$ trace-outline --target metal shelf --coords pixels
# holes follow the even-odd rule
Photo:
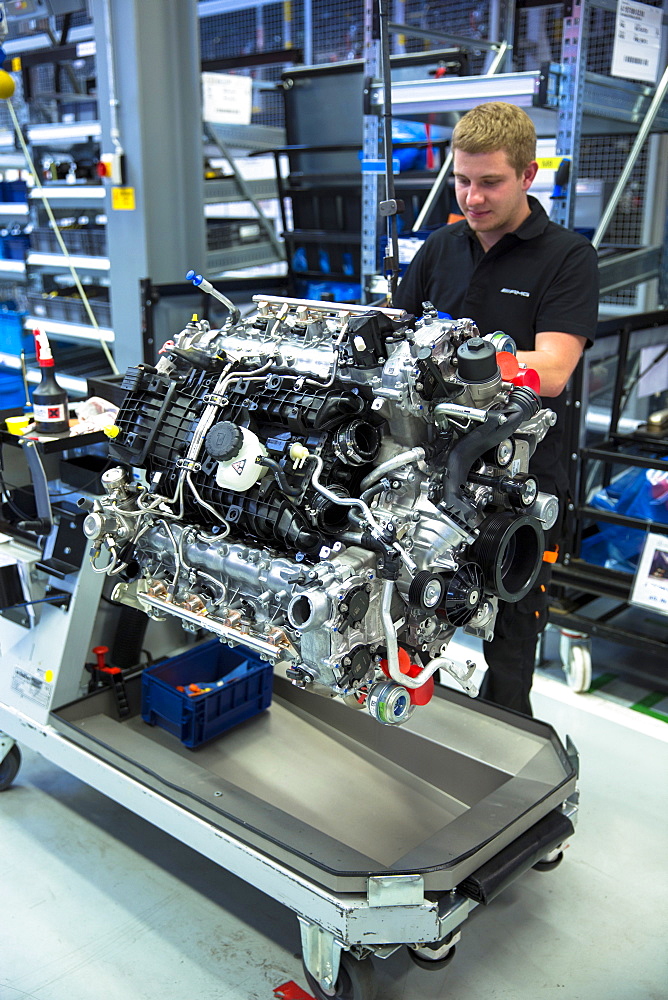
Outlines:
[[[244,202],[248,200],[240,190],[235,177],[205,180],[204,189],[204,204],[209,205],[224,202]],[[245,183],[252,196],[257,199],[274,199],[278,197],[277,185],[275,178],[247,179]]]
[[[59,254],[40,252],[29,252],[25,263],[29,266],[34,266],[53,271],[70,271],[70,264],[80,271],[110,271],[110,260],[106,257],[72,255],[69,257]]]
[[[39,327],[49,334],[62,338],[71,339],[79,341],[92,341],[96,342],[103,341],[110,343],[114,343],[114,332],[111,328],[103,327],[94,327],[89,324],[80,324],[51,319],[47,317],[42,317],[31,315],[26,318],[24,326],[31,331],[35,326]]]
[[[27,133],[28,140],[31,144],[41,146],[68,144],[90,138],[101,138],[101,125],[99,121],[93,120],[67,123],[51,123],[28,126]]]
[[[16,260],[8,260],[0,259],[0,278],[4,277],[15,278],[18,276],[25,277],[26,269],[26,265],[24,261]]]
[[[11,201],[6,203],[0,203],[0,216],[12,218],[15,217],[27,217],[28,213],[28,205],[20,202],[12,203]]]
[[[64,374],[59,369],[58,374],[58,382],[66,391],[85,394],[87,389],[87,380]],[[21,367],[20,359],[13,355],[0,352],[0,365],[13,370],[20,371]],[[28,369],[26,373],[26,380],[31,384],[38,384],[41,380],[41,373],[37,370],[32,370]]]
[[[235,149],[241,149],[249,151],[271,151],[275,148],[285,146],[286,140],[285,129],[277,127],[253,125],[227,125],[211,123],[207,123],[208,128],[225,146]]]
[[[410,81],[399,81],[392,84],[391,98],[394,116],[454,126],[459,115],[485,101],[504,101],[524,108],[532,118],[539,136],[556,135],[560,108],[557,101],[562,73],[559,64],[551,64],[547,73],[537,70],[488,76],[455,77]],[[635,134],[649,107],[655,89],[644,85],[587,72],[585,76],[583,102],[583,134]],[[668,105],[658,111],[653,130],[657,132],[668,131]],[[373,91],[372,100],[379,109],[383,107],[383,94],[380,88]]]
[[[42,189],[35,188],[31,189],[29,196],[31,202],[36,202],[40,205],[43,201],[42,190],[50,204],[55,205],[62,203],[67,206],[73,205],[81,208],[98,206],[105,200],[106,190],[102,185],[51,185],[45,184]]]
[[[278,259],[275,250],[268,240],[244,246],[238,246],[227,248],[223,250],[208,251],[206,257],[207,274],[214,275],[221,272],[276,263]]]

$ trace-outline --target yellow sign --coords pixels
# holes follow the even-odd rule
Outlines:
[[[135,211],[135,189],[128,187],[112,187],[112,209],[120,211]]]
[[[13,57],[11,61],[11,72],[20,72],[22,68],[21,59],[20,57]]]
[[[538,169],[557,170],[564,159],[570,160],[570,157],[555,156],[553,157],[537,157]]]

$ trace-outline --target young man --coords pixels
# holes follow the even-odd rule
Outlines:
[[[478,105],[460,119],[453,130],[452,145],[456,197],[464,220],[435,230],[417,254],[399,285],[392,304],[419,316],[425,301],[456,318],[472,317],[482,334],[501,330],[516,340],[518,360],[539,372],[543,402],[556,412],[558,420],[532,457],[531,471],[539,477],[541,490],[558,494],[563,517],[568,482],[563,452],[565,388],[585,346],[595,337],[598,308],[598,271],[596,251],[585,238],[551,222],[538,201],[527,193],[537,173],[535,128],[527,114],[515,105],[494,102]],[[546,621],[549,566],[546,562],[534,590],[516,604],[500,604],[494,640],[483,645],[488,668],[481,691],[482,698],[531,715],[530,693],[538,636]],[[547,550],[553,549],[559,538],[559,525],[547,537]]]

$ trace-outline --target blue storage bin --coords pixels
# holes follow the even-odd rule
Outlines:
[[[0,410],[11,410],[22,411],[25,403],[25,392],[22,377],[14,373],[0,371]]]
[[[0,188],[0,201],[7,203],[27,203],[28,191],[26,182],[22,180],[6,181],[1,181]]]
[[[145,670],[142,677],[142,717],[149,725],[157,725],[176,736],[187,747],[194,748],[268,708],[272,697],[273,666],[259,660],[247,650],[232,649],[213,639]],[[213,689],[193,697],[176,688],[194,684]],[[213,686],[222,681],[222,686]]]
[[[23,325],[26,314],[4,306],[0,304],[0,353],[19,355],[23,349],[28,353],[34,352],[34,339],[32,334],[25,331]]]

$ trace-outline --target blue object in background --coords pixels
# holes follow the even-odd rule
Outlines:
[[[362,292],[361,283],[328,281],[316,282],[301,280],[295,284],[298,296],[317,301],[322,300],[324,295],[331,295],[336,302],[360,302]]]
[[[318,252],[318,259],[319,269],[324,273],[331,273],[331,267],[329,254],[327,250],[320,248]]]
[[[392,120],[392,136],[393,142],[425,142],[427,137],[425,124],[403,120]],[[400,172],[412,170],[422,170],[426,168],[426,148],[403,148],[399,146],[393,146],[393,157],[399,160]]]
[[[0,410],[23,410],[26,401],[25,392],[22,377],[12,372],[6,372],[0,371]]]
[[[650,469],[630,469],[607,488],[599,491],[590,500],[589,506],[642,520],[668,524],[668,473]],[[581,545],[581,558],[587,562],[623,572],[635,573],[646,536],[645,530],[602,522],[598,522],[598,534],[584,538]]]
[[[292,267],[295,272],[305,272],[308,270],[308,266],[306,250],[304,247],[299,247],[295,249],[292,260]]]

